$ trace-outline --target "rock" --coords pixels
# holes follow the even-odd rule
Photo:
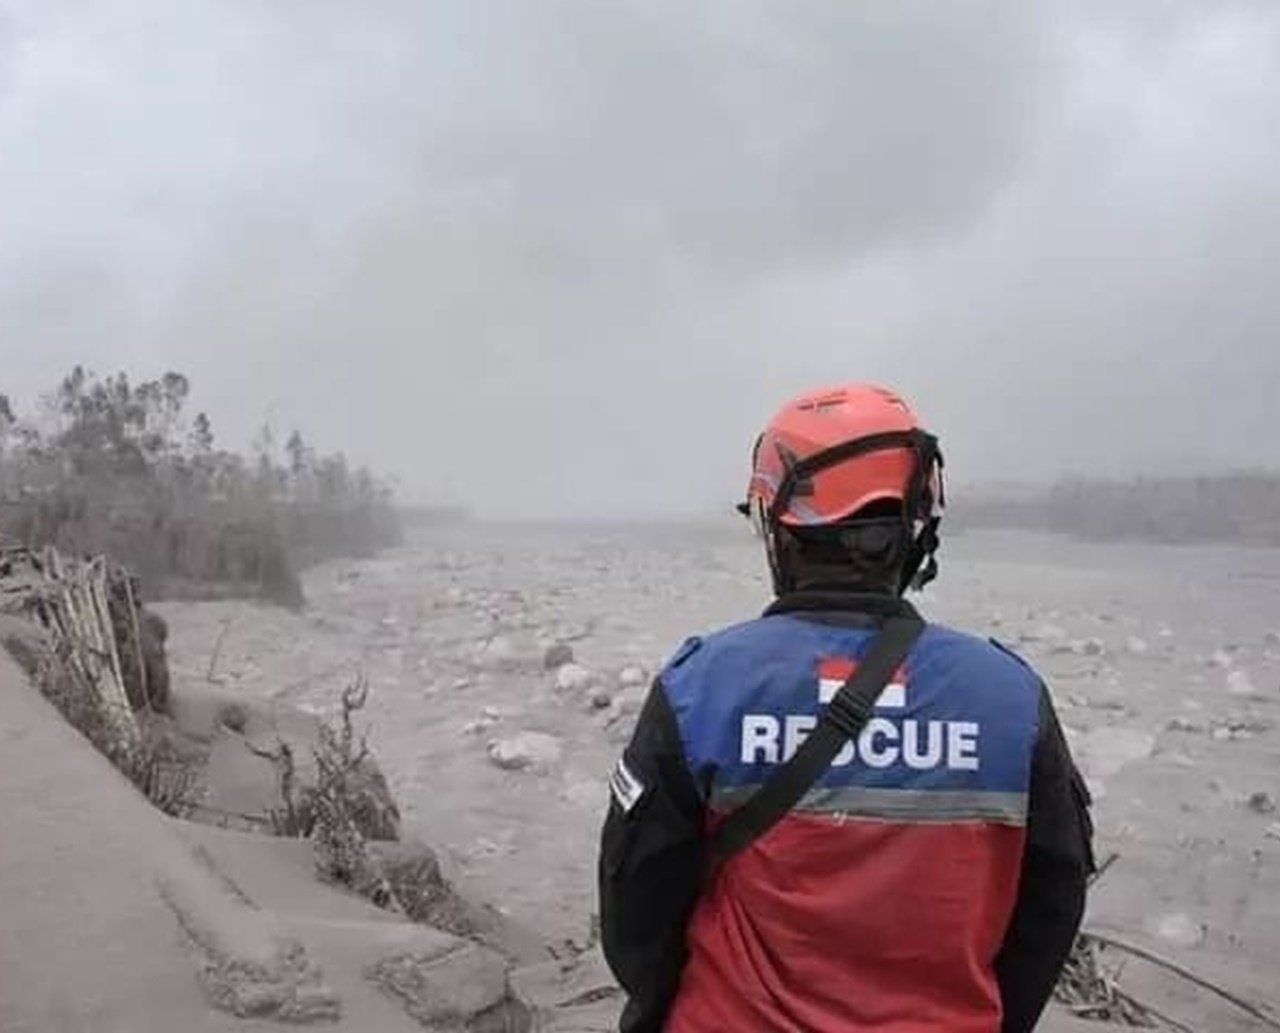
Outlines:
[[[649,681],[647,673],[642,667],[633,665],[625,668],[618,674],[618,684],[623,688],[641,688],[647,685]]]
[[[1165,730],[1192,733],[1202,733],[1207,730],[1202,723],[1183,717],[1175,717],[1168,722]]]
[[[1139,656],[1146,655],[1149,651],[1149,645],[1144,639],[1134,636],[1130,636],[1126,641],[1126,650],[1130,655]]]
[[[1221,742],[1229,741],[1233,738],[1233,734],[1232,730],[1224,726],[1218,726],[1213,729],[1211,736],[1213,740]]]
[[[1280,649],[1280,631],[1271,630],[1266,632],[1263,637],[1263,643],[1266,648],[1271,649]]]
[[[1041,624],[1030,631],[1022,633],[1019,637],[1023,643],[1065,644],[1070,636],[1063,627],[1051,624]]]
[[[1252,735],[1265,734],[1273,730],[1274,724],[1270,719],[1233,716],[1220,723],[1233,732],[1246,732]]]
[[[455,691],[464,691],[474,686],[475,680],[468,677],[463,677],[454,681],[450,687]]]
[[[571,662],[560,667],[556,673],[556,690],[563,693],[587,691],[595,682],[595,676],[591,671],[579,664]]]
[[[218,708],[217,719],[222,726],[232,731],[243,734],[246,730],[249,720],[248,711],[244,704],[238,701],[227,701]]]
[[[1280,840],[1280,822],[1270,824],[1264,834],[1269,838]]]
[[[470,735],[480,734],[502,721],[503,715],[497,708],[490,706],[483,709],[480,717],[467,723],[463,728],[463,734]]]
[[[1227,689],[1233,695],[1248,698],[1256,697],[1258,693],[1256,688],[1248,673],[1242,670],[1232,670],[1227,677]]]
[[[574,661],[574,653],[572,648],[568,643],[558,642],[546,647],[543,658],[543,667],[549,671],[556,670]]]
[[[1205,666],[1220,668],[1224,669],[1230,667],[1232,663],[1231,654],[1224,650],[1220,649],[1205,660]]]
[[[1102,727],[1080,735],[1078,743],[1078,756],[1080,765],[1091,779],[1106,779],[1131,763],[1149,758],[1155,748],[1155,737],[1149,733],[1141,730],[1118,727]]]
[[[558,738],[544,733],[534,732],[524,732],[509,738],[495,741],[489,745],[488,754],[490,760],[495,766],[504,770],[513,771],[529,769],[545,772],[559,761],[563,752],[561,742]]]
[[[1251,794],[1245,802],[1247,808],[1257,814],[1270,814],[1276,811],[1276,804],[1270,794],[1264,791],[1258,791]]]
[[[591,690],[589,697],[589,703],[591,708],[595,710],[603,710],[609,708],[613,703],[613,697],[608,691],[601,687],[596,687]]]
[[[1160,939],[1175,946],[1186,949],[1197,947],[1204,943],[1207,935],[1207,927],[1202,923],[1198,923],[1183,912],[1164,916],[1154,921],[1151,926],[1151,932]]]
[[[1050,655],[1068,655],[1098,657],[1105,654],[1106,648],[1102,640],[1095,637],[1080,639],[1072,639],[1048,644],[1048,651]]]

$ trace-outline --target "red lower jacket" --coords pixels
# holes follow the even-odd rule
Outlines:
[[[1024,836],[1021,829],[976,822],[956,825],[902,824],[871,820],[789,815],[760,843],[730,863],[698,905],[688,931],[689,956],[666,1028],[673,1033],[724,1033],[728,1031],[821,1031],[825,1033],[998,1033],[1001,1022],[1001,998],[993,967],[1015,904]]]

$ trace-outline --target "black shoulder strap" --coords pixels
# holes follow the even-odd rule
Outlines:
[[[925,622],[917,616],[893,616],[884,623],[852,677],[842,685],[824,711],[815,728],[789,760],[780,766],[764,785],[726,818],[711,844],[711,862],[713,871],[769,830],[813,787],[849,739],[856,738],[871,716],[874,704],[925,628]]]

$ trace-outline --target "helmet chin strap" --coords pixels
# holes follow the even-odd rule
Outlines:
[[[909,590],[919,591],[936,578],[938,573],[938,565],[935,553],[940,544],[937,532],[940,519],[932,516],[925,523],[921,530],[911,541],[903,568],[899,592],[900,596]]]

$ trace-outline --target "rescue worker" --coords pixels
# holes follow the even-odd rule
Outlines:
[[[606,960],[628,997],[623,1033],[795,1033],[1020,1033],[1034,1029],[1079,929],[1093,862],[1088,791],[1074,766],[1047,691],[1033,668],[998,644],[922,621],[902,595],[934,577],[943,497],[941,454],[908,405],[888,389],[858,384],[811,392],[785,405],[756,442],[745,511],[763,538],[776,599],[760,618],[684,643],[655,681],[613,775],[599,858],[600,927]],[[802,747],[835,692],[851,678],[877,630],[891,619],[912,620],[923,630],[883,691],[875,687],[873,716],[816,775],[818,782],[768,828],[718,867],[713,858],[716,830]]]

